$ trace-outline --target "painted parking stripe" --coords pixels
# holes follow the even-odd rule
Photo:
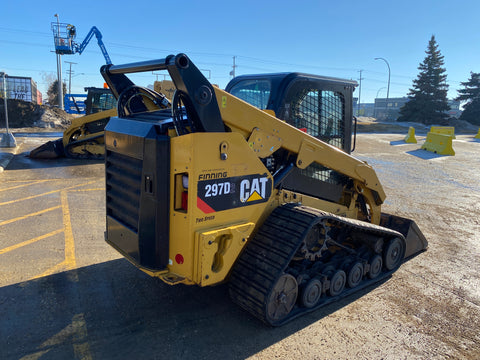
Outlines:
[[[62,189],[54,190],[47,192],[19,199],[17,199],[1,203],[0,202],[0,206],[6,205],[19,202],[36,198],[60,192],[65,190],[74,189],[83,186],[89,185],[97,181],[98,180],[94,180],[85,183],[68,187]]]
[[[51,181],[62,180],[60,179],[48,179],[46,180],[38,180],[33,182],[29,182],[24,184],[13,186],[8,188],[0,189],[0,192],[12,190],[19,188],[25,187],[38,184],[41,183],[43,183],[47,181]]]
[[[23,216],[0,222],[0,226],[12,223],[18,221],[26,219],[30,217],[36,216],[39,215],[61,208],[61,205],[57,205],[59,206],[56,206],[49,208],[36,212],[28,214]]]
[[[55,235],[60,233],[64,231],[64,229],[58,229],[56,230],[51,232],[25,241],[8,247],[3,249],[0,249],[0,255],[17,249],[31,244],[36,242]]]

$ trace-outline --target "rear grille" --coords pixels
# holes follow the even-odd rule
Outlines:
[[[142,171],[142,161],[131,157],[107,150],[106,157],[106,213],[136,233],[138,233],[138,226],[140,202]]]

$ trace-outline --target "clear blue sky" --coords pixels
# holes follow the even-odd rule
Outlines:
[[[450,98],[455,97],[462,81],[467,81],[471,71],[480,72],[480,4],[478,0],[460,1],[410,1],[348,1],[260,1],[195,1],[191,0],[175,1],[46,1],[19,0],[3,1],[0,7],[0,71],[4,70],[8,75],[33,77],[45,98],[49,77],[56,76],[56,61],[51,23],[57,20],[53,14],[58,14],[61,22],[73,24],[77,29],[77,41],[81,42],[92,26],[97,26],[102,33],[105,45],[114,64],[118,64],[162,58],[171,53],[185,52],[199,68],[211,71],[210,81],[224,88],[230,79],[233,57],[236,56],[236,74],[295,71],[359,80],[359,70],[363,70],[362,77],[361,102],[372,102],[378,93],[380,98],[386,96],[388,69],[383,61],[373,59],[380,56],[388,60],[391,68],[390,97],[401,97],[406,95],[418,73],[418,65],[423,61],[430,36],[435,35],[445,61]],[[83,54],[63,55],[63,79],[68,81],[66,60],[77,63],[73,67],[72,92],[83,92],[84,86],[103,86],[103,80],[98,71],[105,61],[94,37]],[[146,86],[153,83],[156,76],[150,73],[136,76],[134,81],[139,85]]]

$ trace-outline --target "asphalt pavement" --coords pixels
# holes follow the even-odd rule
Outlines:
[[[0,133],[0,173],[4,171],[7,167],[15,155],[19,153],[21,148],[24,143],[32,139],[45,139],[45,142],[56,139],[62,137],[63,133],[58,131],[54,132],[35,132],[21,132],[17,133],[15,132],[7,134],[5,133]]]
[[[17,146],[13,148],[1,147],[0,148],[0,172],[3,172],[4,170],[8,165],[16,153],[19,147],[17,143]]]
[[[359,134],[355,155],[374,167],[388,195],[382,211],[414,219],[429,241],[429,250],[406,262],[389,280],[277,328],[268,328],[229,301],[227,284],[215,287],[170,286],[143,273],[105,243],[105,176],[103,162],[70,159],[40,160],[27,157],[30,150],[59,136],[16,133],[17,148],[0,148],[1,169],[6,168],[0,175],[0,359],[244,359],[395,359],[399,358],[432,359],[480,359],[480,261],[480,249],[478,245],[480,202],[480,141],[464,134],[454,140],[456,156],[444,156],[420,150],[420,144],[405,144],[399,134]]]

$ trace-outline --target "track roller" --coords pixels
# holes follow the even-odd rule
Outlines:
[[[382,270],[383,261],[381,256],[377,254],[372,257],[370,263],[370,269],[368,275],[369,279],[374,279],[378,277],[380,274]]]
[[[323,291],[323,284],[318,278],[314,278],[309,280],[301,290],[300,301],[301,305],[307,308],[311,308],[315,306],[319,301],[322,295]]]
[[[353,288],[360,284],[364,275],[364,268],[363,264],[359,261],[358,261],[351,264],[348,271],[347,280],[347,285],[349,288]]]
[[[244,251],[233,268],[230,280],[230,295],[233,301],[267,324],[275,326],[281,325],[296,317],[343,298],[388,276],[400,266],[405,253],[405,240],[402,234],[396,231],[356,220],[348,219],[297,204],[286,204],[275,209],[246,246]]]
[[[344,288],[346,283],[346,275],[344,271],[342,270],[337,270],[332,276],[330,280],[330,284],[329,291],[330,296],[335,296],[340,295]]]

